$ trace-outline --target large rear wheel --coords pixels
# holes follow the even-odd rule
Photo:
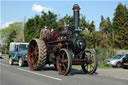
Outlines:
[[[56,63],[57,69],[60,75],[65,75],[66,76],[70,71],[72,67],[72,57],[70,52],[66,49],[61,49],[57,57]]]
[[[39,39],[35,39],[31,41],[29,45],[28,52],[28,64],[30,69],[33,70],[40,70],[41,68],[41,67],[45,66],[46,62],[47,56],[46,46],[44,41]]]
[[[87,60],[85,64],[81,65],[82,69],[85,73],[91,74],[95,73],[96,70],[98,65],[98,60],[96,55],[94,51],[92,50],[85,50],[85,54],[83,55],[86,57],[83,57]]]

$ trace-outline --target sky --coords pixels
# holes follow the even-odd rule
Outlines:
[[[49,10],[53,12],[58,15],[59,15],[58,19],[59,19],[66,15],[66,14],[70,15],[74,15],[73,14],[72,8],[74,4],[78,4],[80,6],[81,10],[80,9],[80,14],[84,14],[82,15],[86,16],[86,20],[90,22],[93,20],[95,24],[97,31],[99,28],[99,24],[101,20],[101,16],[104,16],[104,18],[110,17],[111,21],[113,18],[113,16],[116,8],[119,3],[121,3],[127,6],[128,8],[128,0],[0,0],[0,29],[1,29],[8,26],[10,24],[16,22],[24,22],[24,17],[26,17],[26,22],[27,20],[28,19],[34,17],[36,14],[41,15],[41,11],[43,11],[47,12]]]

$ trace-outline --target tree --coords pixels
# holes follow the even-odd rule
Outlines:
[[[62,17],[64,18],[59,19],[58,24],[58,28],[64,28],[66,25],[70,27],[73,27],[74,23],[73,20],[73,16],[69,16],[67,13],[66,16]]]
[[[23,36],[21,36],[20,35],[23,35],[23,23],[19,22],[14,22],[16,23],[11,24],[7,27],[0,30],[0,35],[1,33],[0,38],[3,42],[4,45],[7,45],[7,49],[9,46],[10,42],[18,42],[23,41]],[[20,36],[21,37],[17,37],[19,36]]]
[[[48,29],[52,29],[52,27],[55,31],[57,28],[57,15],[49,11],[50,12],[46,13],[43,11],[41,16],[37,15],[36,14],[34,18],[27,19],[29,20],[25,23],[24,31],[25,39],[25,41],[29,42],[30,41],[34,38],[39,38],[41,28],[42,29],[46,24],[48,27]]]
[[[86,20],[86,17],[82,15],[81,19],[80,20],[80,27],[84,28],[82,29],[84,30],[89,28],[89,24]]]
[[[113,29],[112,24],[112,23],[109,17],[107,17],[106,20],[107,25],[106,30],[106,32],[107,34],[112,32],[112,27]]]
[[[111,22],[109,17],[107,17],[106,21],[103,16],[101,16],[100,29],[100,30],[103,34],[107,34],[111,32],[112,27]]]
[[[90,32],[90,33],[95,31],[95,28],[94,21],[92,21],[89,26],[88,29]]]
[[[104,18],[105,17],[101,16],[101,21],[99,25],[100,29],[100,31],[104,32],[105,26],[106,28],[106,23]]]
[[[124,49],[128,49],[128,7],[127,9],[126,5],[121,5],[123,4],[119,3],[114,14],[113,23],[114,39],[115,37],[114,41],[116,49],[117,48]]]
[[[41,16],[42,24],[43,22],[42,26],[43,24],[48,26],[49,29],[52,29],[52,27],[55,31],[57,28],[56,29],[57,25],[57,15],[50,11],[47,12],[49,13],[46,13],[43,11]]]

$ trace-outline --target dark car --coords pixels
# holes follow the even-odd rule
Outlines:
[[[126,54],[126,55],[122,60],[122,65],[124,69],[128,68],[128,54]]]

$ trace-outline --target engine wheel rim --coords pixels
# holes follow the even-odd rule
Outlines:
[[[68,68],[68,57],[65,51],[61,51],[57,57],[57,67],[59,74],[64,75],[66,72]]]
[[[38,63],[39,51],[37,43],[34,41],[30,44],[28,51],[28,61],[29,65],[32,70],[36,69]]]
[[[87,52],[90,54],[86,56],[86,60],[87,60],[86,64],[83,64],[82,67],[83,71],[89,74],[90,74],[94,73],[97,67],[97,59],[95,55],[94,56],[91,52]]]

